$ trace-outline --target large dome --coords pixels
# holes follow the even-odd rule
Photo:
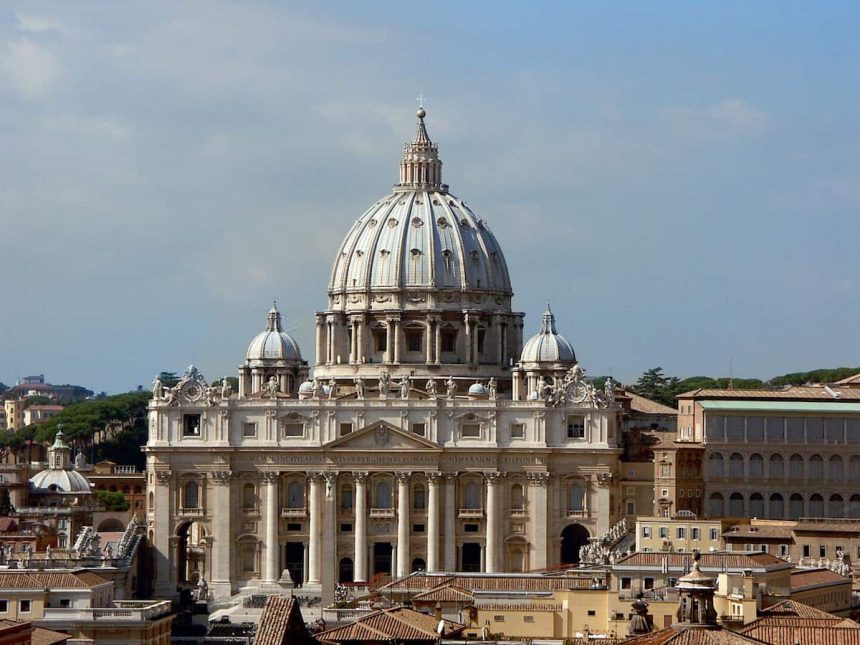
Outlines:
[[[512,291],[508,270],[501,248],[485,221],[481,219],[460,199],[449,193],[446,185],[441,183],[441,162],[438,158],[437,146],[430,141],[423,121],[424,111],[419,109],[419,120],[413,142],[406,144],[398,183],[393,191],[373,204],[355,223],[338,250],[329,285],[329,294],[335,309],[357,310],[389,303],[393,307],[403,306],[407,302],[424,302],[437,308],[480,307],[509,310]]]
[[[254,337],[249,344],[246,354],[246,360],[251,362],[276,360],[287,361],[302,361],[301,353],[297,342],[286,332],[282,330],[281,317],[277,308],[274,304],[267,314],[267,324],[266,329]]]

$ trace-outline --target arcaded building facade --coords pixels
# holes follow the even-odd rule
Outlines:
[[[414,570],[523,571],[578,561],[580,546],[608,529],[617,515],[618,411],[611,391],[594,391],[548,307],[530,339],[523,343],[524,315],[512,309],[513,289],[502,249],[486,222],[442,183],[442,164],[419,111],[415,137],[405,146],[398,183],[353,224],[336,253],[328,285],[328,308],[316,314],[316,361],[309,366],[296,342],[283,330],[276,306],[268,312],[265,330],[251,340],[239,372],[238,392],[221,383],[209,384],[193,366],[174,389],[154,382],[147,448],[147,523],[156,554],[156,593],[169,596],[185,585],[201,585],[215,602],[247,589],[276,589],[287,573],[296,585],[330,598],[337,581],[368,581],[379,575],[402,576]]]

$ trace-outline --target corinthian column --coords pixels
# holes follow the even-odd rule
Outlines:
[[[409,486],[410,473],[406,472],[395,473],[398,483],[398,522],[397,577],[404,577],[410,573],[409,524],[410,520]]]
[[[529,512],[528,535],[532,550],[532,556],[529,563],[529,569],[543,569],[547,567],[547,532],[549,528],[547,522],[547,486],[550,474],[544,472],[528,473],[528,498]]]
[[[321,584],[320,558],[321,550],[321,538],[322,504],[321,500],[323,484],[323,477],[321,473],[310,473],[309,506],[310,519],[309,526],[309,561],[308,584],[317,585]]]
[[[367,540],[367,527],[366,490],[367,472],[355,472],[354,476],[355,482],[355,493],[354,506],[355,510],[354,561],[354,582],[363,582],[367,581],[367,557],[368,553]]]
[[[273,583],[277,581],[279,577],[278,567],[279,555],[278,528],[278,485],[280,472],[263,472],[261,477],[265,493],[265,555],[263,573],[263,582]]]
[[[487,485],[487,505],[486,528],[486,566],[485,571],[489,573],[494,573],[499,571],[498,561],[499,533],[499,521],[498,508],[499,504],[498,495],[502,474],[497,472],[490,472],[485,474]]]
[[[457,473],[445,473],[445,512],[444,516],[445,520],[444,525],[445,536],[444,543],[444,566],[446,571],[455,571],[457,567],[456,556],[456,489]]]
[[[428,478],[429,497],[428,504],[427,535],[427,572],[436,572],[439,568],[439,486],[442,475],[441,473],[429,473]]]
[[[231,527],[232,511],[230,482],[232,475],[231,471],[209,472],[210,481],[214,484],[211,511],[213,518],[213,542],[210,584],[213,592],[220,596],[230,596],[231,574],[232,531]]]

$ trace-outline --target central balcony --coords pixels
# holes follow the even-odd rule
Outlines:
[[[576,509],[568,509],[567,514],[567,518],[570,519],[582,518],[586,518],[590,516],[589,511],[581,508]]]
[[[204,517],[204,509],[200,508],[183,507],[179,509],[179,515],[183,517]]]
[[[523,508],[511,508],[510,511],[510,516],[513,518],[524,518],[528,516],[527,509]]]
[[[459,508],[459,518],[481,518],[484,516],[484,512],[482,508]]]
[[[307,517],[307,509],[304,507],[285,507],[281,509],[281,518],[303,518]]]

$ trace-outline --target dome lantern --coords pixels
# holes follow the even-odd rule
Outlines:
[[[525,343],[520,359],[522,363],[552,363],[571,364],[576,362],[576,357],[572,346],[564,337],[557,332],[554,315],[548,303],[547,308],[542,317],[539,332]]]
[[[404,144],[404,153],[400,166],[400,182],[395,186],[395,190],[411,190],[417,188],[433,190],[443,193],[447,192],[448,186],[443,184],[441,178],[441,170],[442,164],[438,156],[438,146],[431,141],[427,132],[424,120],[426,113],[421,106],[417,112],[418,121],[415,134],[411,143]]]

